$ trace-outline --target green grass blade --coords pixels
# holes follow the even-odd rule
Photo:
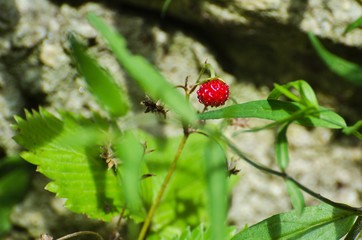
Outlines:
[[[239,104],[237,104],[216,110],[205,112],[199,114],[199,119],[204,120],[210,119],[233,118],[258,118],[279,121],[285,120],[291,117],[299,111],[303,110],[303,106],[299,104],[295,103],[276,100],[258,100]],[[303,118],[295,119],[297,123],[307,126],[323,127],[335,129],[344,128],[346,124],[343,118],[336,113],[328,109],[320,107],[314,115]]]
[[[127,98],[125,92],[119,87],[118,87],[110,73],[101,67],[98,62],[89,55],[86,51],[85,47],[78,41],[74,35],[70,34],[69,38],[71,45],[71,52],[74,59],[79,72],[83,76],[85,80],[88,85],[91,92],[96,98],[101,105],[113,116],[119,117],[124,115],[128,112],[129,106]]]
[[[164,0],[164,2],[162,6],[161,16],[165,16],[168,9],[172,1],[173,0]]]
[[[320,239],[338,240],[347,233],[352,226],[356,218],[356,216],[351,212],[338,209],[328,205],[323,204],[305,208],[301,215],[296,209],[290,212],[275,215],[260,222],[235,235],[231,240],[248,240],[261,239],[265,240],[286,239],[311,240]]]
[[[289,196],[294,209],[298,212],[297,213],[301,215],[303,212],[305,205],[304,197],[301,190],[299,188],[294,182],[287,180],[286,179],[286,184]]]
[[[285,171],[288,165],[289,161],[288,141],[287,138],[287,131],[289,124],[284,124],[278,129],[276,142],[275,145],[275,150],[276,158],[279,168],[283,171]]]
[[[141,189],[142,167],[142,161],[144,153],[144,149],[140,142],[137,139],[133,132],[127,132],[116,142],[116,151],[117,155],[122,162],[122,167],[118,168],[118,172],[121,176],[122,181],[120,187],[123,187],[128,209],[134,216],[138,216],[139,220],[145,220],[146,212],[143,206],[142,201],[140,194]]]
[[[344,240],[354,240],[361,239],[357,237],[359,237],[362,230],[362,217],[360,216],[358,216],[352,228],[351,229],[348,233]]]
[[[344,34],[345,34],[357,28],[361,28],[362,24],[362,16],[360,17],[356,20],[347,26],[344,32]]]
[[[226,229],[227,197],[227,187],[226,183],[227,175],[227,171],[226,173],[227,166],[225,165],[226,161],[224,150],[221,147],[215,140],[210,139],[208,144],[206,145],[204,162],[206,167],[206,177],[207,191],[208,203],[210,222],[210,239],[219,240],[225,239]]]
[[[311,33],[308,34],[308,35],[311,42],[318,54],[325,63],[329,68],[331,71],[354,84],[358,85],[362,85],[362,67],[357,64],[354,63],[341,58],[331,53],[326,49],[324,47],[320,42],[317,37],[316,37]]]
[[[140,87],[144,90],[147,95],[156,100],[160,99],[171,110],[176,113],[185,121],[192,123],[197,120],[196,112],[195,111],[185,97],[161,75],[159,71],[143,57],[130,53],[126,47],[126,40],[121,35],[117,33],[109,26],[102,21],[99,17],[91,13],[88,16],[88,20],[92,25],[102,36],[107,41],[109,46],[117,58],[121,65],[132,79],[136,81]]]

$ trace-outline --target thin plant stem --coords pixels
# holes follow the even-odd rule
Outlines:
[[[346,204],[333,201],[325,197],[320,194],[315,192],[288,175],[288,174],[284,172],[280,172],[269,168],[250,159],[243,153],[229,140],[224,136],[223,138],[226,143],[232,151],[233,151],[246,162],[251,165],[257,169],[262,171],[282,178],[286,180],[289,180],[293,182],[302,190],[308,194],[323,202],[328,204],[334,207],[348,211],[353,212],[358,215],[362,215],[362,208],[353,207]]]
[[[96,232],[88,231],[81,231],[73,233],[72,233],[57,239],[58,240],[63,240],[68,239],[82,235],[93,235],[97,237],[98,239],[103,240],[102,236]]]
[[[178,160],[179,159],[186,142],[189,135],[190,134],[184,134],[184,135],[178,147],[178,149],[165,178],[157,195],[156,198],[149,211],[146,218],[139,235],[137,240],[141,240],[145,239],[146,234],[149,227],[153,218],[155,212],[160,202],[167,187],[176,168]]]

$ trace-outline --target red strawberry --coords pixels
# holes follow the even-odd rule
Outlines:
[[[215,78],[201,84],[199,90],[198,88],[197,95],[200,103],[201,103],[205,105],[205,107],[209,106],[213,107],[217,107],[223,105],[228,100],[229,94],[229,86],[219,78]]]

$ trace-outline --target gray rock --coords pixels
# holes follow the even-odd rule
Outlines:
[[[241,1],[199,1],[186,0],[182,1],[171,1],[165,12],[165,16],[171,16],[180,19],[185,22],[201,27],[201,31],[213,30],[216,29],[229,34],[241,37],[243,36],[254,35],[260,30],[264,30],[263,34],[279,36],[280,32],[274,30],[275,25],[287,26],[298,29],[303,32],[311,31],[320,36],[350,45],[357,46],[361,46],[361,32],[359,31],[346,37],[342,35],[345,27],[362,15],[362,8],[358,1],[350,0],[341,1],[335,0],[331,1],[319,0],[306,1],[300,0],[267,0],[255,1],[251,0]],[[128,4],[161,12],[164,7],[165,0],[121,0]]]
[[[0,0],[0,10],[1,8],[0,15],[0,33],[6,32],[13,29],[15,27],[18,22],[20,17],[16,4],[14,0]]]

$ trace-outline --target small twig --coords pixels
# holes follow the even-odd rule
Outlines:
[[[78,232],[72,233],[57,239],[58,240],[63,240],[68,239],[82,235],[92,235],[97,237],[98,239],[103,240],[102,236],[96,232],[88,231],[80,231]]]
[[[240,157],[249,164],[258,169],[262,171],[291,181],[295,183],[301,190],[325,203],[337,208],[353,212],[358,215],[362,215],[362,208],[358,208],[350,206],[346,204],[333,201],[325,197],[318,193],[317,193],[303,185],[293,178],[288,175],[287,173],[274,170],[255,162],[247,157],[247,156],[238,149],[234,144],[224,136],[223,138],[226,143],[232,151],[233,151]]]

